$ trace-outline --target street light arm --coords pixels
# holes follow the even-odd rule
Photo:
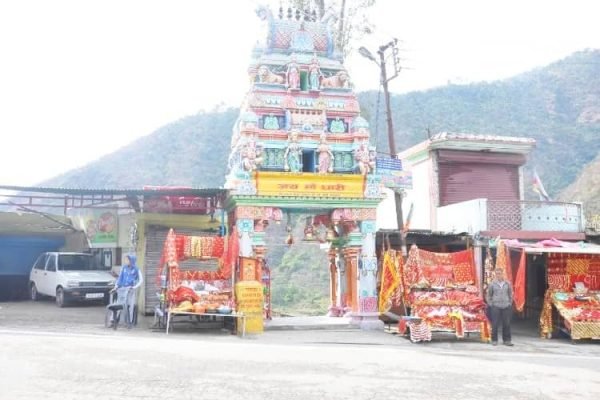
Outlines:
[[[358,49],[359,54],[364,57],[374,62],[378,65],[380,64],[370,51],[366,48],[362,46]]]

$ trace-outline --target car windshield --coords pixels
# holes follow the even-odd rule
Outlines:
[[[79,254],[63,254],[58,256],[58,269],[64,271],[81,271],[98,270],[103,269],[97,265],[93,256],[89,255]]]

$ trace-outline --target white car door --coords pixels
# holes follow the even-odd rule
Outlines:
[[[45,267],[47,258],[47,254],[45,253],[40,255],[34,264],[30,276],[30,281],[36,286],[37,292],[41,294],[45,294],[42,290],[42,281],[45,277]]]
[[[57,258],[56,254],[50,254],[47,259],[46,263],[46,267],[44,272],[43,283],[43,294],[51,296],[55,296],[56,292],[57,276]]]

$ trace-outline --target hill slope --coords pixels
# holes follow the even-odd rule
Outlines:
[[[593,161],[586,165],[575,182],[568,186],[559,196],[559,200],[568,201],[574,201],[583,202],[585,212],[588,222],[592,222],[594,216],[600,216],[600,155]]]
[[[546,67],[537,69],[503,81],[465,85],[450,85],[426,91],[392,96],[392,103],[397,145],[399,151],[427,138],[427,132],[450,131],[535,137],[539,144],[530,161],[536,167],[550,194],[554,196],[573,181],[584,165],[594,159],[600,149],[600,142],[596,139],[600,129],[600,49],[576,53]],[[201,187],[215,187],[223,184],[229,147],[231,128],[237,116],[237,108],[221,112],[207,112],[184,118],[166,126],[110,155],[45,182],[45,185],[76,187],[139,187],[143,185],[183,184]],[[359,95],[364,115],[370,116],[373,135],[372,142],[385,152],[387,145],[385,130],[383,100],[377,113],[377,92],[366,92]]]
[[[574,181],[583,166],[595,158],[600,149],[600,143],[597,139],[600,132],[600,50],[590,50],[576,53],[550,65],[501,81],[463,85],[451,85],[423,92],[415,92],[400,96],[394,96],[392,100],[397,146],[402,149],[426,139],[428,129],[433,133],[445,131],[534,137],[537,141],[537,148],[530,157],[530,164],[535,166],[551,196],[555,196],[565,187]],[[377,93],[369,92],[360,96],[362,106],[367,109],[370,116],[376,116]],[[382,101],[379,114],[379,150],[387,148],[384,118],[385,114]]]
[[[240,110],[232,108],[223,112],[203,112],[179,120],[163,127],[151,134],[141,138],[113,153],[99,159],[81,168],[69,171],[42,184],[50,186],[84,188],[88,187],[99,188],[140,188],[144,185],[190,185],[196,187],[220,187],[223,183],[227,168],[231,130]]]

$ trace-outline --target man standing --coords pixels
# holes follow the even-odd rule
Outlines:
[[[503,344],[507,346],[513,346],[511,339],[511,330],[510,326],[512,313],[513,291],[511,283],[505,279],[504,269],[495,269],[495,278],[489,286],[487,293],[487,302],[491,309],[492,329],[492,345],[496,346],[498,342],[498,331],[500,326],[502,326],[502,334]]]

